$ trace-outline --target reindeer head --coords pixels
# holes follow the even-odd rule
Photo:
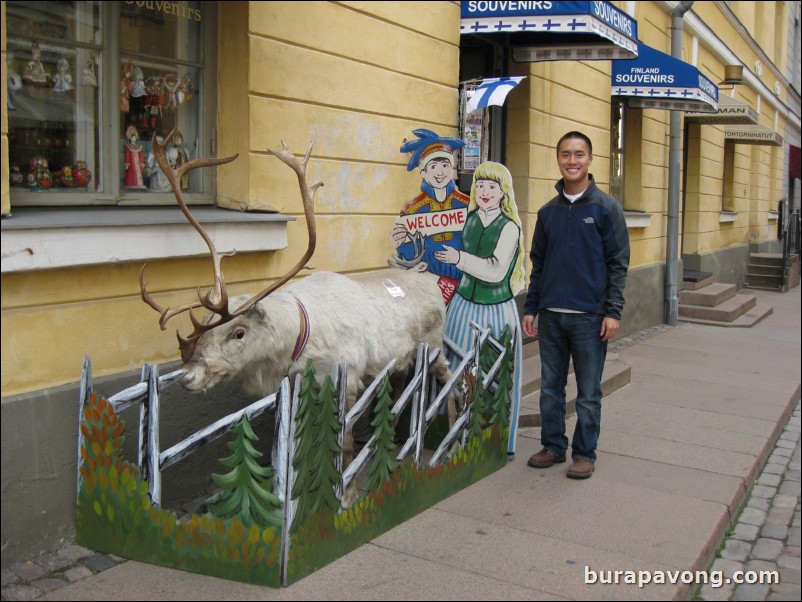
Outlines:
[[[285,275],[261,292],[246,301],[233,311],[229,306],[229,298],[220,264],[221,258],[208,234],[191,213],[183,197],[180,184],[181,178],[186,172],[196,168],[226,164],[236,159],[238,155],[219,159],[198,159],[187,162],[176,169],[171,168],[166,155],[166,148],[176,132],[174,128],[161,144],[154,138],[152,145],[155,159],[169,181],[180,208],[191,225],[198,231],[210,250],[213,266],[215,284],[204,293],[198,288],[198,300],[175,308],[164,308],[156,303],[146,289],[147,284],[144,279],[145,263],[140,274],[141,299],[162,315],[159,321],[161,329],[165,331],[167,320],[187,311],[194,327],[194,331],[184,338],[177,332],[182,359],[185,364],[192,359],[197,342],[203,334],[244,314],[256,304],[294,277],[306,264],[313,254],[316,246],[316,231],[314,217],[314,194],[323,182],[317,182],[309,186],[306,182],[306,167],[312,152],[311,143],[302,161],[292,154],[286,144],[282,141],[282,149],[278,151],[267,149],[269,153],[275,156],[294,170],[297,174],[303,202],[309,237],[308,249],[299,262]],[[200,321],[193,315],[193,310],[202,307],[213,313]]]

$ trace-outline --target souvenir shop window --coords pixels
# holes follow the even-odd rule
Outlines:
[[[175,204],[174,196],[151,152],[151,141],[177,130],[168,148],[168,160],[177,166],[195,156],[212,156],[214,102],[204,82],[211,70],[208,48],[216,48],[213,31],[215,3],[197,2],[6,2],[9,82],[9,162],[12,205]],[[188,201],[212,203],[212,170],[196,170],[180,182]]]

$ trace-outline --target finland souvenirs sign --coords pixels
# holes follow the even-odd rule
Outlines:
[[[637,57],[637,22],[627,14],[606,1],[581,2],[521,1],[472,1],[461,2],[460,34],[487,34],[500,33],[513,34],[513,59],[520,62],[551,60],[569,60],[579,52],[584,60],[605,59],[629,59]],[[527,33],[550,34],[569,34],[564,41],[553,42],[550,36],[546,42],[539,41],[528,46],[529,38],[520,40],[517,45],[514,35]]]
[[[718,87],[699,72],[697,68],[642,43],[638,43],[638,56],[637,60],[613,61],[612,68],[612,95],[635,98],[643,108],[657,108],[683,110],[693,110],[699,112],[713,112],[717,111],[718,95]],[[651,101],[661,101],[661,105],[650,106]],[[666,103],[677,103],[676,107],[667,106]]]

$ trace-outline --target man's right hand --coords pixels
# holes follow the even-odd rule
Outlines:
[[[535,316],[529,315],[524,315],[522,322],[522,329],[525,335],[529,337],[538,337],[538,332],[534,325],[535,320]]]

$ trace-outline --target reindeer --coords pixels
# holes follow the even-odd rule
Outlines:
[[[443,346],[445,308],[435,275],[401,270],[384,270],[351,277],[329,272],[315,273],[278,290],[298,273],[313,255],[316,244],[314,195],[323,182],[307,185],[306,168],[313,149],[310,145],[303,160],[299,160],[282,141],[282,150],[267,150],[294,170],[298,178],[309,235],[308,248],[297,264],[285,275],[256,295],[229,298],[220,264],[221,258],[209,236],[188,209],[180,187],[180,179],[188,170],[232,162],[237,156],[218,159],[195,159],[173,170],[166,158],[166,148],[175,130],[163,142],[153,141],[153,154],[171,185],[181,210],[206,243],[211,254],[215,283],[204,295],[199,288],[197,301],[175,308],[163,308],[154,301],[144,280],[145,264],[140,273],[141,298],[161,315],[159,325],[165,331],[167,320],[187,311],[195,330],[186,338],[177,333],[185,375],[180,383],[189,391],[204,391],[223,381],[242,375],[245,392],[264,396],[276,391],[282,378],[302,372],[309,358],[313,361],[318,375],[325,376],[336,362],[347,363],[347,409],[351,408],[363,383],[380,372],[392,360],[396,360],[396,370],[403,372],[414,363],[419,345],[426,342],[431,348]],[[441,354],[430,371],[442,384],[450,377],[447,359]],[[344,443],[344,460],[346,466],[353,457],[353,439],[349,434]],[[212,313],[199,322],[192,310],[204,308]],[[453,403],[450,399],[449,409],[453,422]]]

